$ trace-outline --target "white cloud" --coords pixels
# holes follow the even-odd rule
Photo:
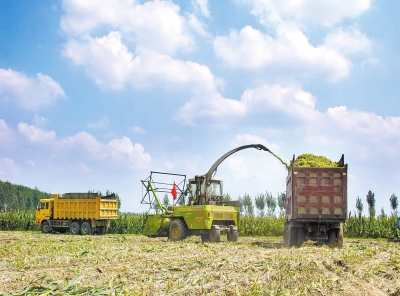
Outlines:
[[[79,146],[84,147],[87,152],[95,158],[110,161],[115,165],[127,166],[128,168],[135,169],[148,168],[151,163],[151,157],[149,153],[144,152],[144,148],[140,143],[133,144],[129,138],[125,137],[118,139],[113,139],[107,144],[100,142],[92,135],[86,132],[81,132],[73,136],[67,137],[61,140],[59,144],[61,148],[69,150]]]
[[[49,76],[39,73],[34,77],[28,77],[22,73],[9,69],[0,69],[0,98],[16,101],[21,107],[30,110],[38,110],[44,107],[46,107],[52,104],[61,98],[67,97],[64,92],[59,83],[55,81]]]
[[[121,89],[126,84],[130,84],[136,87],[146,87],[156,85],[161,85],[168,89],[182,88],[196,92],[202,91],[203,92],[215,90],[222,83],[219,79],[215,78],[208,67],[194,62],[185,62],[173,59],[168,55],[156,53],[139,47],[135,57],[123,43],[119,32],[111,32],[106,36],[99,38],[86,37],[84,41],[79,41],[71,39],[64,45],[63,56],[72,60],[76,65],[80,65],[84,67],[87,74],[102,88]]]
[[[7,126],[6,122],[2,119],[0,119],[0,146],[5,147],[13,147],[15,143],[15,140],[13,131]]]
[[[186,50],[191,50],[194,42],[188,30],[187,21],[184,17],[180,15],[180,7],[170,1],[151,1],[139,4],[135,1],[88,1],[84,2],[75,0],[66,0],[62,2],[65,14],[61,19],[60,25],[62,30],[69,36],[74,37],[90,34],[94,31],[105,27],[115,31],[120,31],[126,38],[147,49],[165,53],[173,53],[179,49]]]
[[[192,0],[192,4],[194,8],[195,12],[196,12],[202,16],[209,18],[210,16],[210,12],[208,6],[208,0]]]
[[[133,133],[138,134],[145,134],[146,132],[142,127],[138,126],[133,126],[131,129]]]
[[[352,67],[352,63],[336,50],[330,48],[324,44],[316,47],[310,44],[307,38],[302,31],[291,26],[281,25],[276,29],[276,39],[249,26],[245,27],[238,32],[233,29],[228,36],[217,36],[214,40],[214,50],[217,56],[232,67],[255,69],[268,67],[269,71],[275,69],[280,71],[284,70],[301,77],[310,77],[308,76],[322,77],[331,81],[336,81],[345,77],[349,74]]]
[[[19,132],[22,134],[31,142],[48,143],[52,141],[56,138],[56,134],[55,131],[46,131],[40,128],[21,122],[17,124],[17,127]]]
[[[328,0],[324,1],[314,0],[305,0],[301,1],[295,0],[282,1],[276,0],[247,0],[246,2],[250,4],[252,14],[258,17],[261,23],[265,25],[276,25],[285,22],[292,22],[300,24],[312,24],[328,26],[332,26],[343,21],[343,20],[357,17],[371,7],[371,0],[355,0],[351,1],[341,0]]]
[[[340,28],[327,35],[325,39],[325,43],[328,48],[337,50],[345,54],[369,53],[371,51],[372,43],[362,32],[357,29],[353,28],[347,31],[342,28]]]
[[[239,101],[223,97],[218,93],[208,98],[196,99],[186,103],[178,111],[175,116],[175,120],[183,124],[194,125],[196,121],[205,119],[209,122],[209,120],[216,122],[227,122],[255,114],[268,113],[276,115],[280,114],[287,117],[305,121],[310,121],[319,116],[319,112],[314,109],[316,100],[310,93],[306,92],[295,86],[265,85],[251,90],[246,90]]]
[[[16,175],[20,172],[20,168],[16,165],[12,159],[8,158],[4,158],[0,159],[0,175],[6,176],[11,174],[12,175]]]
[[[101,118],[94,122],[90,122],[86,125],[90,128],[102,128],[108,126],[109,122],[108,117],[105,116]]]
[[[235,139],[231,141],[231,146],[233,147],[237,147],[245,145],[254,144],[261,144],[263,145],[275,153],[279,152],[280,148],[279,145],[273,143],[269,143],[268,141],[261,137],[256,135],[244,134],[240,134],[242,135],[236,135]]]
[[[48,120],[46,118],[36,115],[35,115],[32,121],[34,126],[41,127],[43,127],[47,125],[48,124]]]

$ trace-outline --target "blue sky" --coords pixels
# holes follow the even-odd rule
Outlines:
[[[287,161],[303,153],[311,153],[338,160],[343,153],[349,166],[348,187],[349,208],[354,211],[356,197],[361,196],[366,207],[365,197],[369,189],[375,193],[377,210],[390,211],[389,199],[392,193],[399,195],[400,173],[398,167],[400,160],[399,68],[400,64],[398,31],[400,22],[396,14],[400,9],[400,3],[389,1],[358,0],[302,1],[245,0],[217,1],[197,0],[187,1],[15,1],[0,1],[0,179],[55,193],[95,190],[116,192],[122,197],[122,211],[139,212],[147,209],[140,204],[142,194],[141,181],[152,171],[186,174],[188,178],[205,173],[218,158],[234,147],[251,143],[262,143]],[[234,198],[247,193],[253,196],[268,191],[274,194],[285,190],[285,168],[269,154],[252,149],[236,153],[220,165],[216,176],[224,179],[224,190]]]

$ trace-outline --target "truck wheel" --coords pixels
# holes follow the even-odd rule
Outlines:
[[[106,232],[106,226],[100,226],[96,229],[98,229],[98,234],[100,235],[104,235]]]
[[[70,226],[70,233],[73,235],[79,235],[80,233],[80,226],[78,222],[72,222]]]
[[[209,241],[212,242],[220,242],[220,231],[219,227],[218,229],[214,226],[212,226],[209,234]]]
[[[187,229],[186,225],[184,221],[180,219],[175,219],[171,222],[169,230],[169,240],[173,241],[177,241],[181,240],[185,238],[187,234],[186,233]]]
[[[296,246],[297,240],[297,228],[291,227],[289,225],[289,247]]]
[[[297,247],[301,247],[304,243],[305,239],[304,229],[302,228],[298,228],[297,231],[297,238],[296,243]]]
[[[203,234],[205,233],[201,234],[201,239],[203,243],[206,242],[210,241],[209,240],[209,234],[207,233]]]
[[[343,246],[343,223],[340,223],[340,229],[338,230],[337,241],[337,246],[338,248],[342,248]]]
[[[284,238],[284,245],[287,247],[289,247],[289,229],[287,224],[285,223],[283,238]]]
[[[41,229],[42,233],[45,233],[46,234],[50,232],[51,230],[51,229],[50,225],[48,221],[43,221],[41,225]]]
[[[83,222],[81,226],[81,234],[84,235],[89,235],[93,232],[92,231],[90,223],[86,222]]]
[[[330,229],[328,233],[328,240],[327,244],[330,248],[334,248],[337,247],[337,238],[338,230],[336,229]]]

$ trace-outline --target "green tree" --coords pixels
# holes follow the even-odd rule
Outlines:
[[[260,193],[262,194],[258,194],[255,198],[255,205],[259,213],[260,218],[261,217],[264,217],[264,211],[266,203],[264,194]]]
[[[169,205],[169,197],[167,193],[166,192],[163,198],[162,204],[166,207]]]
[[[268,210],[268,216],[271,217],[275,215],[275,211],[277,206],[277,202],[275,198],[273,197],[271,193],[267,192],[265,195],[265,198]]]
[[[244,209],[246,217],[247,216],[254,216],[254,207],[252,199],[246,192],[244,196],[243,197],[242,202]]]
[[[374,193],[370,190],[369,189],[367,196],[366,195],[366,200],[368,204],[369,215],[371,219],[375,217],[376,210],[375,209],[375,200]]]
[[[363,211],[363,206],[364,208],[362,201],[359,197],[360,196],[357,196],[356,203],[356,207],[358,214],[358,215],[360,219]]]
[[[393,193],[390,198],[390,202],[392,211],[392,215],[396,217],[397,217],[398,200],[397,196]]]
[[[227,192],[223,197],[223,203],[225,204],[226,203],[230,203],[228,202],[232,201],[231,197]]]

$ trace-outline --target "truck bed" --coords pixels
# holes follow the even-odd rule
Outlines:
[[[54,199],[54,208],[53,219],[93,219],[97,220],[106,219],[116,219],[118,214],[118,203],[117,199],[105,198],[100,198],[100,197],[91,195],[85,196],[81,194],[50,194]]]
[[[333,222],[341,222],[345,220],[347,215],[347,164],[341,167],[329,168],[314,168],[298,167],[293,165],[287,177],[287,189],[286,216],[288,220],[314,221]]]

